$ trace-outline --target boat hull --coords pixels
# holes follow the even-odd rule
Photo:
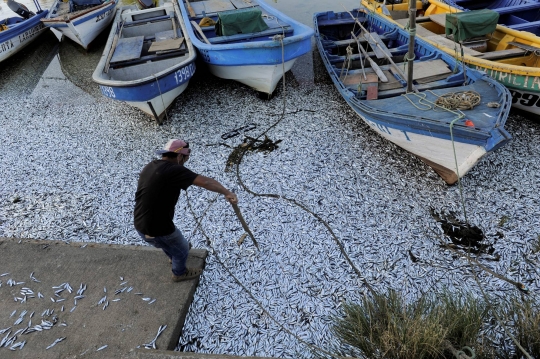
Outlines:
[[[192,26],[188,26],[188,31],[203,60],[208,66],[211,73],[218,77],[237,81],[247,85],[260,92],[269,94],[273,93],[279,81],[283,76],[283,67],[288,72],[297,58],[311,51],[311,38],[314,33],[312,29],[288,17],[262,1],[252,0],[252,4],[260,6],[261,10],[273,16],[283,23],[291,26],[293,30],[292,34],[286,33],[284,38],[280,37],[281,31],[277,31],[274,35],[256,37],[257,33],[253,33],[253,38],[248,40],[233,40],[234,36],[230,36],[232,40],[220,43],[206,43],[200,39]],[[178,2],[183,9],[184,20],[188,25],[196,17],[190,17],[185,2],[180,0]],[[209,14],[210,17],[218,15]],[[200,20],[197,16],[196,21]]]
[[[67,21],[56,20],[56,18],[51,18],[44,21],[45,26],[57,30],[70,39],[80,45],[85,49],[88,49],[88,47],[97,36],[111,23],[114,18],[118,2],[117,0],[113,0],[105,6],[100,7],[81,16]]]
[[[5,60],[14,55],[29,45],[48,29],[41,23],[41,19],[48,15],[48,11],[44,10],[43,11],[24,21],[15,25],[7,30],[0,32],[0,62]]]
[[[100,85],[101,92],[104,96],[114,100],[123,101],[130,105],[140,109],[160,122],[164,116],[166,111],[174,101],[187,87],[191,78],[195,72],[195,58],[194,60],[179,67],[173,72],[166,75],[158,76],[152,81],[144,83],[134,84],[118,84]]]
[[[284,73],[290,70],[296,59],[292,59],[283,64],[273,65],[250,65],[228,66],[220,66],[207,63],[211,73],[219,78],[234,80],[249,86],[257,91],[270,94],[273,93],[279,80],[283,78]]]

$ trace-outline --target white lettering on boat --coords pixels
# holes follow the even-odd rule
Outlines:
[[[540,79],[538,77],[534,77],[531,87],[533,90],[535,85],[536,84],[537,89],[540,89]]]
[[[106,86],[101,86],[100,84],[100,88],[103,95],[107,97],[114,98],[116,97],[114,91],[112,87]]]
[[[193,76],[193,75],[195,71],[195,67],[194,63],[190,63],[190,64],[178,70],[174,73],[176,84],[180,84],[186,81]]]

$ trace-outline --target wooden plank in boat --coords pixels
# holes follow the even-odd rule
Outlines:
[[[526,50],[518,48],[512,48],[514,49],[510,49],[494,51],[484,53],[476,57],[478,58],[490,60],[498,60],[507,58],[524,56],[527,52]]]
[[[449,76],[452,72],[444,61],[440,59],[424,61],[418,61],[414,62],[413,73],[413,80],[419,83],[426,83],[443,79]],[[403,64],[397,64],[403,72],[406,77],[408,73],[408,68],[406,65],[404,70],[403,68]],[[390,71],[394,72],[396,70],[392,67]],[[407,78],[403,79],[407,81]]]
[[[153,52],[171,50],[175,50],[179,49],[184,41],[184,37],[180,37],[175,39],[170,39],[153,42],[148,50],[148,52]]]
[[[521,49],[526,50],[532,52],[540,50],[540,48],[538,47],[525,44],[517,42],[508,42],[508,45],[512,45]]]
[[[235,8],[231,2],[229,1],[209,0],[204,1],[198,1],[190,2],[190,4],[195,13],[197,17],[203,16],[203,12],[208,15],[209,14],[219,12],[219,11],[234,10]]]
[[[138,36],[132,37],[118,39],[117,45],[115,49],[112,57],[109,63],[112,63],[131,60],[140,58],[144,40],[144,36]]]
[[[230,0],[230,1],[235,7],[239,9],[242,8],[252,7],[256,5],[257,4],[253,4],[250,0]]]
[[[425,37],[425,38],[438,44],[447,47],[451,49],[457,48],[460,54],[461,50],[459,44],[458,44],[442,35],[435,35],[433,36],[429,36]],[[482,55],[482,53],[472,49],[465,46],[463,46],[463,50],[464,54],[472,56],[477,56]]]
[[[365,34],[365,33],[362,35],[365,40],[369,43],[377,58],[381,59],[382,58],[392,57],[392,55],[377,33],[373,32],[368,33],[370,34]],[[378,44],[379,46],[376,45]]]

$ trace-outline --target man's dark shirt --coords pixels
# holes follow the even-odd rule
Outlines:
[[[134,223],[135,228],[142,233],[153,237],[171,234],[176,229],[173,222],[174,214],[174,210],[180,194],[181,189],[186,190],[193,182],[198,175],[183,166],[163,160],[154,160],[144,167],[140,174],[135,198]]]

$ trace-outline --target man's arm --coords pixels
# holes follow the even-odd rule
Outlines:
[[[227,189],[217,181],[211,178],[200,175],[198,175],[193,182],[193,184],[199,187],[215,192],[219,193],[224,195],[229,202],[234,204],[238,202],[237,195]]]

